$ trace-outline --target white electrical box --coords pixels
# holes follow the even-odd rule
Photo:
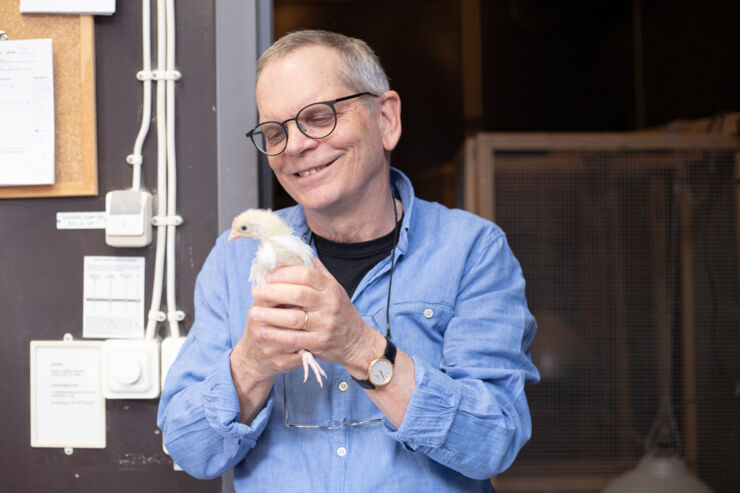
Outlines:
[[[118,247],[143,247],[149,245],[152,240],[152,216],[153,204],[152,195],[144,190],[114,190],[106,194],[106,209],[105,213],[106,227],[106,243],[111,246]]]
[[[168,371],[178,354],[182,346],[186,339],[185,337],[167,337],[162,341],[161,348],[161,374],[160,383],[163,388]]]
[[[155,339],[138,339],[136,340],[107,340],[102,344],[101,355],[103,366],[103,396],[108,399],[149,399],[158,397],[160,392],[160,361],[159,357],[160,353],[159,341]]]

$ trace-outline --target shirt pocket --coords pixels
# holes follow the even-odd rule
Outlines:
[[[390,309],[390,319],[391,339],[397,347],[411,356],[417,356],[438,367],[442,359],[444,336],[447,327],[454,314],[453,308],[447,304],[418,301],[408,301],[392,303]],[[371,317],[376,327],[383,335],[386,331],[386,318],[385,307],[373,313]]]

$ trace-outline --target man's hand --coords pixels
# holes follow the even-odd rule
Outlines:
[[[267,283],[253,288],[254,301],[260,306],[259,317],[265,324],[260,330],[261,339],[286,349],[306,348],[322,360],[343,365],[351,374],[363,377],[369,362],[365,354],[382,354],[384,343],[378,333],[366,324],[353,305],[344,289],[317,258],[314,268],[299,266],[289,266],[278,269],[267,275]],[[274,308],[289,305],[299,307],[308,313],[308,322],[304,328],[305,317],[299,309]]]
[[[236,364],[241,373],[257,381],[263,381],[272,379],[279,374],[291,371],[301,365],[301,358],[297,353],[300,347],[288,345],[262,336],[262,328],[270,326],[271,322],[269,315],[274,312],[292,311],[301,312],[297,310],[290,310],[267,305],[256,301],[249,311],[244,334],[233,350],[231,355],[232,369]],[[301,315],[301,324],[304,317]]]
[[[322,360],[342,365],[354,378],[366,379],[368,364],[385,350],[385,337],[366,324],[354,307],[345,291],[320,262],[315,260],[316,268],[288,266],[275,270],[266,277],[267,283],[253,288],[253,296],[260,307],[259,312],[260,320],[268,323],[260,328],[261,340],[276,345],[286,351],[306,348]],[[379,389],[366,392],[384,415],[398,428],[401,424],[415,386],[414,361],[399,347],[397,354],[393,378],[389,384]],[[305,319],[304,312],[296,308],[278,308],[287,305],[300,307],[309,314],[307,328],[303,330]]]
[[[248,311],[248,318],[244,333],[242,337],[235,346],[230,356],[232,378],[239,398],[240,408],[240,422],[247,424],[251,423],[263,407],[277,375],[290,371],[300,366],[302,361],[301,357],[297,352],[301,347],[290,347],[278,342],[263,337],[261,329],[267,322],[264,316],[265,310],[285,310],[262,305],[256,302]]]

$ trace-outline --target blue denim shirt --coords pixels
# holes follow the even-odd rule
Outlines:
[[[531,434],[531,420],[523,386],[540,378],[528,352],[537,327],[525,300],[525,283],[518,263],[508,246],[503,232],[495,225],[474,215],[415,198],[411,183],[401,172],[391,169],[392,183],[404,206],[404,216],[396,252],[390,311],[393,342],[414,359],[416,385],[401,426],[397,429],[387,420],[336,430],[287,428],[284,423],[284,393],[287,397],[291,424],[337,424],[382,418],[380,411],[340,365],[321,363],[328,376],[323,389],[312,379],[303,384],[302,368],[277,378],[263,409],[250,424],[239,423],[239,403],[230,371],[229,354],[243,333],[252,299],[248,277],[257,242],[250,239],[227,243],[227,232],[220,236],[200,272],[195,289],[195,320],[178,358],[169,371],[159,407],[158,421],[166,447],[176,463],[196,478],[216,477],[234,467],[236,491],[397,492],[460,492],[493,491],[488,478],[507,469]],[[351,299],[367,324],[385,333],[385,312],[391,256],[369,270]],[[278,212],[306,240],[310,235],[301,206],[295,206]]]

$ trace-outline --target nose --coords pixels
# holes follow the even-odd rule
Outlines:
[[[284,152],[289,155],[299,155],[307,150],[315,148],[318,144],[317,140],[307,136],[299,129],[297,121],[294,118],[293,120],[285,123],[287,134],[287,141],[286,148]]]

